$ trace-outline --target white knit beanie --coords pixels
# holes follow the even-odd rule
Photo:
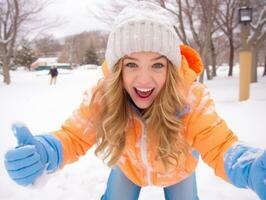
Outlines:
[[[113,29],[109,36],[107,46],[105,57],[108,66],[110,71],[118,61],[118,60],[126,55],[136,52],[147,52],[149,51],[158,53],[167,57],[172,63],[177,68],[180,64],[181,56],[179,46],[181,41],[179,40],[171,22],[168,11],[157,5],[150,2],[143,1],[139,1],[132,5],[126,7],[122,11],[118,16],[115,21]]]

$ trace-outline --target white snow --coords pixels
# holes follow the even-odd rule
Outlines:
[[[48,71],[36,72],[28,72],[23,70],[11,71],[12,84],[7,86],[0,82],[0,196],[1,200],[33,199],[44,200],[71,200],[75,199],[84,200],[98,200],[104,191],[109,172],[109,170],[93,153],[93,149],[89,151],[87,155],[81,158],[78,162],[69,165],[55,173],[43,176],[35,186],[27,187],[23,187],[15,184],[8,176],[4,168],[3,159],[4,153],[10,148],[16,146],[16,141],[11,130],[11,124],[15,121],[22,121],[27,124],[29,128],[34,134],[38,134],[58,129],[65,119],[70,116],[73,111],[80,103],[85,90],[95,84],[101,75],[100,69],[91,69],[81,68],[70,71],[59,71],[58,81],[55,86],[49,86],[49,80]],[[238,78],[236,74],[230,78],[226,77],[226,70],[219,70],[219,76],[213,80],[206,82],[216,103],[216,108],[221,117],[225,119],[230,127],[239,137],[243,141],[251,145],[258,147],[265,148],[266,142],[265,126],[266,122],[266,77],[262,78],[261,75],[262,69],[259,70],[259,81],[255,84],[251,84],[251,96],[250,100],[243,102],[238,102]],[[246,200],[255,200],[259,198],[252,191],[245,189],[238,189],[219,178],[214,176],[212,170],[200,161],[197,171],[197,176],[198,192],[201,200],[233,200],[237,199]],[[163,189],[156,187],[147,187],[142,189],[139,200],[149,199],[158,200],[163,200]]]

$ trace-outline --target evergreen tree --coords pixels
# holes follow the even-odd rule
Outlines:
[[[15,62],[16,65],[18,65],[26,67],[29,69],[30,69],[30,65],[37,59],[33,50],[28,44],[24,43],[24,45],[23,43],[21,49],[17,51],[16,57],[14,62]]]
[[[97,55],[96,52],[95,48],[93,47],[91,47],[87,49],[84,56],[84,64],[93,64],[97,65],[99,64],[99,60]]]

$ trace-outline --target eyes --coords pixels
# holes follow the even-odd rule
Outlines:
[[[138,66],[134,63],[132,63],[130,62],[123,65],[129,68],[136,68]]]
[[[136,63],[132,62],[127,62],[129,63],[125,63],[124,66],[130,68],[131,69],[139,67],[138,66]],[[152,66],[152,68],[156,69],[160,69],[166,66],[162,63],[158,62],[159,63],[154,63]]]
[[[159,69],[164,67],[164,64],[160,63],[156,63],[152,66],[155,68]]]

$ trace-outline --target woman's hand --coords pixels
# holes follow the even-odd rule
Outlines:
[[[11,127],[18,142],[18,146],[12,149],[8,150],[5,156],[5,166],[8,173],[11,178],[17,183],[21,185],[28,185],[34,183],[37,178],[42,175],[45,170],[49,172],[55,171],[59,166],[62,161],[62,149],[61,144],[54,136],[50,135],[45,135],[33,136],[29,130],[25,125],[16,123]]]

